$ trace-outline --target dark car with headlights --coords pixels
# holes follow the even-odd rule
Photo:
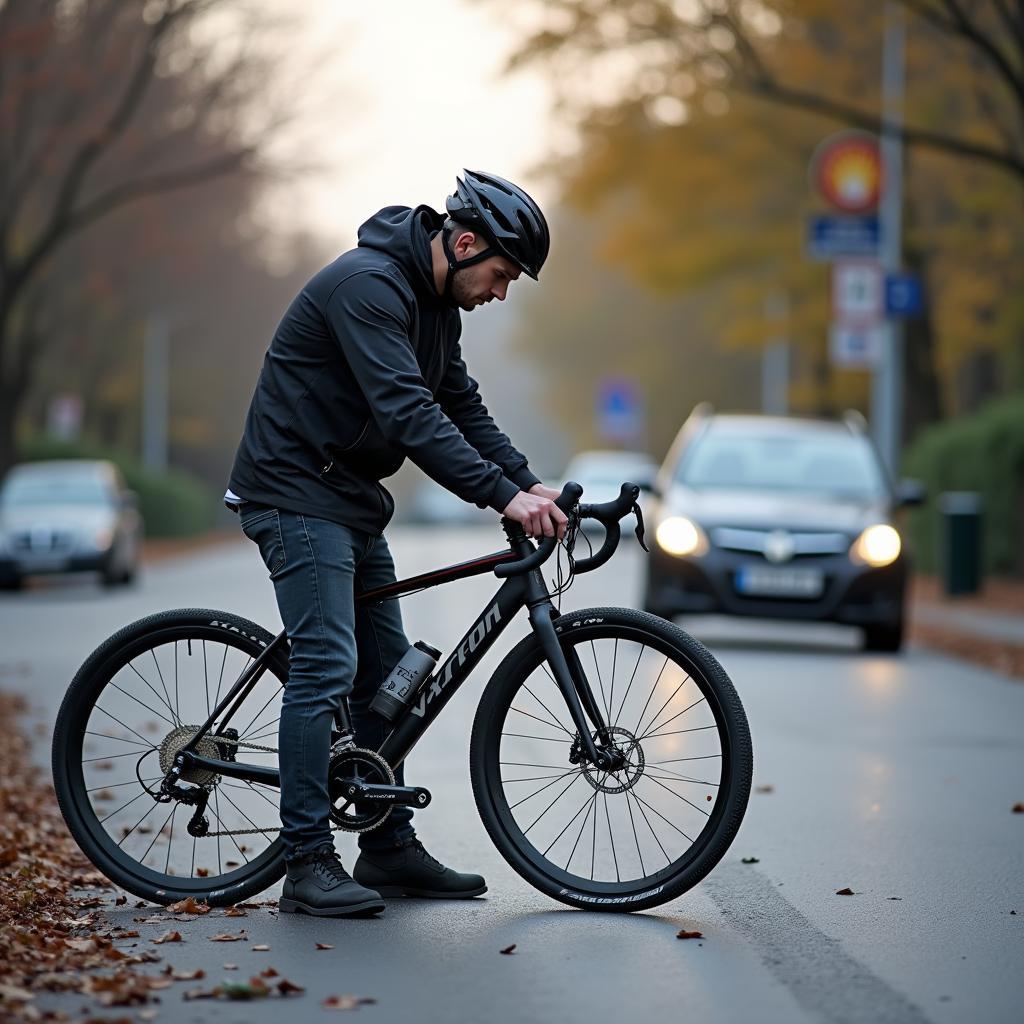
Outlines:
[[[27,575],[88,571],[100,573],[105,584],[128,583],[134,578],[139,560],[142,524],[135,494],[127,489],[116,466],[105,460],[50,460],[16,465],[9,471],[0,490],[0,586],[15,590]]]
[[[746,415],[721,415],[699,407],[681,429],[658,474],[650,527],[653,535],[645,593],[645,608],[660,615],[704,613],[837,622],[862,627],[866,649],[896,651],[902,645],[907,556],[893,517],[896,507],[921,501],[921,487],[909,480],[895,491],[858,414],[849,414],[841,421]]]

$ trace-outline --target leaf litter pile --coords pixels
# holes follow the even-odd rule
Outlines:
[[[0,723],[6,742],[0,745],[0,1019],[6,1022],[71,1021],[70,1013],[38,1007],[37,996],[48,993],[76,994],[92,999],[102,1007],[143,1007],[136,1012],[143,1022],[158,1017],[153,1005],[174,994],[175,982],[197,982],[205,978],[203,969],[181,970],[168,964],[155,972],[137,968],[162,962],[161,954],[137,941],[122,949],[114,943],[140,939],[138,930],[110,926],[96,908],[125,905],[128,898],[78,894],[83,890],[113,889],[113,885],[88,862],[65,827],[52,787],[33,764],[29,741],[18,725],[28,706],[21,697],[0,693]],[[211,987],[176,988],[183,998],[244,1000],[296,996],[305,991],[269,966],[247,982],[224,981]],[[173,921],[193,921],[203,914],[239,918],[259,904],[212,910],[207,904],[189,898],[159,910],[139,901],[136,905],[156,912],[135,922],[164,925],[166,930],[149,939],[155,946],[188,942],[179,930],[166,928]],[[375,1000],[351,996],[332,996],[323,1006],[331,1009],[354,1010]],[[214,941],[245,941],[245,930],[214,936]],[[89,1024],[128,1020],[120,1013],[116,1017],[90,1016]]]

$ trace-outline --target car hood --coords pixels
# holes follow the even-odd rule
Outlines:
[[[53,529],[78,530],[94,530],[111,528],[116,520],[116,513],[108,508],[87,505],[77,506],[50,504],[41,504],[0,509],[0,529],[7,531],[27,530],[35,527]]]
[[[659,517],[674,514],[686,515],[705,528],[720,526],[769,529],[839,531],[853,534],[874,523],[890,521],[889,505],[883,501],[864,501],[810,494],[800,494],[759,491],[696,490],[675,485],[658,508]]]

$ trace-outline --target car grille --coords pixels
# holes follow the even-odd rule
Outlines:
[[[74,536],[71,532],[42,527],[15,532],[11,537],[11,547],[13,551],[21,553],[59,553],[72,551],[74,544]]]
[[[717,527],[710,530],[710,538],[716,547],[728,550],[760,554],[770,561],[780,562],[803,556],[817,556],[845,553],[851,542],[846,534],[834,532],[793,532],[782,530],[770,530]]]

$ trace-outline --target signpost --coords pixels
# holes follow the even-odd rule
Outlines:
[[[644,432],[644,416],[641,396],[634,382],[627,378],[608,378],[601,383],[598,390],[596,408],[598,431],[605,440],[623,443],[633,443],[641,440]]]

